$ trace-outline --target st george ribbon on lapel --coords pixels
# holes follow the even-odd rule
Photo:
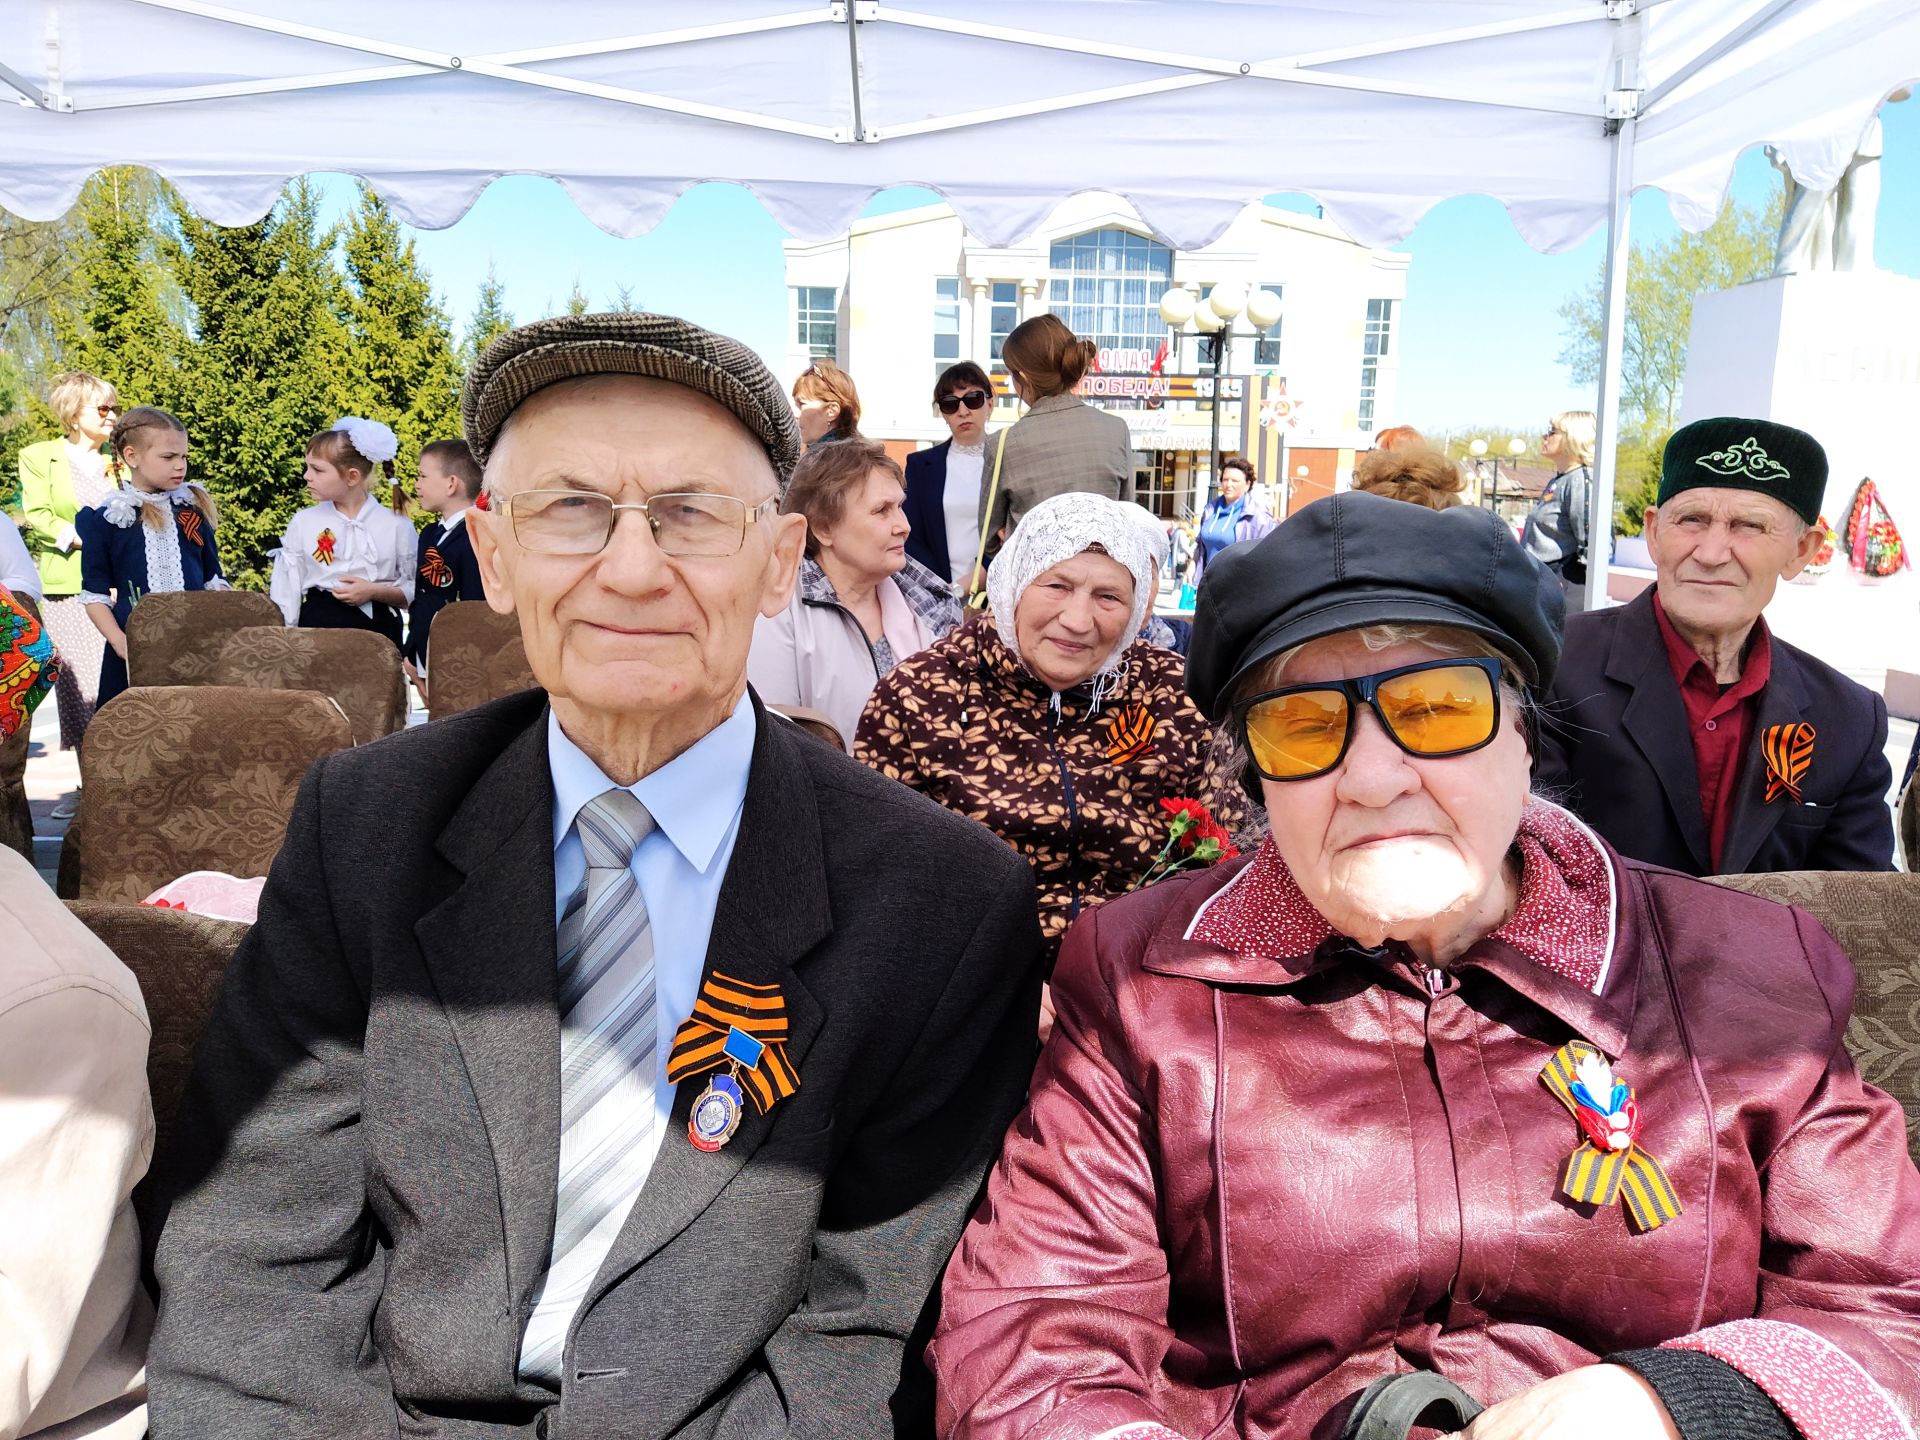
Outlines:
[[[750,1100],[761,1114],[799,1089],[799,1078],[784,1050],[788,1032],[784,998],[777,985],[748,983],[715,972],[705,980],[691,1016],[677,1030],[666,1070],[670,1084],[724,1067],[728,1073],[714,1076],[693,1104],[688,1130],[690,1141],[701,1150],[716,1151],[730,1141],[740,1122],[743,1100]]]

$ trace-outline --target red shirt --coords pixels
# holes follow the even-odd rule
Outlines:
[[[1723,688],[1707,664],[1675,630],[1655,595],[1653,608],[1672,672],[1686,710],[1699,784],[1702,812],[1709,834],[1711,866],[1717,871],[1734,804],[1741,762],[1757,708],[1757,698],[1771,676],[1771,641],[1764,617],[1757,620],[1748,641],[1739,679]]]

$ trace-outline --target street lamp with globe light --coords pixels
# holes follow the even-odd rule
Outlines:
[[[1496,510],[1499,497],[1499,460],[1496,455],[1489,459],[1491,447],[1485,439],[1475,437],[1467,447],[1473,459],[1476,478],[1481,486],[1483,501],[1489,510]],[[1527,448],[1526,442],[1516,437],[1506,442],[1505,451],[1517,473],[1519,460],[1525,455]],[[1489,466],[1491,473],[1491,485],[1488,484]]]
[[[1213,336],[1211,351],[1212,400],[1211,431],[1206,495],[1210,498],[1217,488],[1220,447],[1220,421],[1223,400],[1220,381],[1223,355],[1231,345],[1235,321],[1244,319],[1255,332],[1264,332],[1281,319],[1281,297],[1263,288],[1249,292],[1245,283],[1232,280],[1215,283],[1203,304],[1189,288],[1176,287],[1165,292],[1158,303],[1161,319],[1176,332],[1191,323],[1197,331]]]

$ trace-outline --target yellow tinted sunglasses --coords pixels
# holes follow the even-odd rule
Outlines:
[[[1501,660],[1489,657],[1429,661],[1355,678],[1288,687],[1253,696],[1236,710],[1236,724],[1257,772],[1266,779],[1283,782],[1310,779],[1337,769],[1350,747],[1360,706],[1370,707],[1391,739],[1406,753],[1423,758],[1441,758],[1468,753],[1490,744],[1499,729]]]

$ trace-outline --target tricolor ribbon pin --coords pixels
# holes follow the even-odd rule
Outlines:
[[[1620,1199],[1638,1232],[1651,1231],[1681,1214],[1684,1209],[1659,1161],[1637,1144],[1642,1119],[1631,1087],[1616,1078],[1607,1059],[1592,1046],[1575,1039],[1557,1050],[1540,1075],[1545,1086],[1570,1110],[1584,1138],[1561,1169],[1560,1192],[1578,1203],[1605,1207]]]

